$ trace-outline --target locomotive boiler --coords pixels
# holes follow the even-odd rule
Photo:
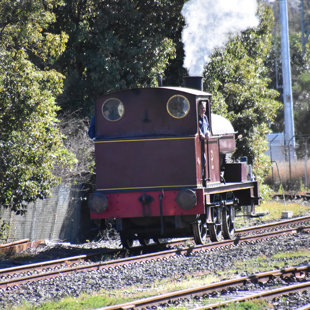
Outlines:
[[[208,237],[213,241],[233,238],[235,229],[234,221],[236,208],[243,206],[251,206],[252,213],[259,202],[258,184],[248,172],[247,162],[234,162],[228,160],[235,149],[235,132],[230,122],[222,116],[211,113],[211,94],[191,87],[170,87],[144,88],[125,90],[103,96],[95,103],[95,119],[96,135],[95,139],[96,169],[96,191],[89,196],[91,220],[114,220],[116,229],[120,233],[121,241],[124,247],[131,247],[134,240],[139,240],[142,245],[146,244],[152,239],[158,242],[161,238],[184,237],[193,237],[197,244],[205,243]],[[206,114],[209,120],[211,133],[208,140],[201,141],[199,133],[198,114],[198,107],[201,102],[206,103]]]

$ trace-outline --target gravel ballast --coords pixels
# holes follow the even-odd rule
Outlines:
[[[52,300],[59,300],[66,296],[76,297],[83,293],[93,293],[104,289],[108,290],[119,289],[123,289],[130,286],[135,286],[152,285],[158,281],[168,279],[181,279],[188,274],[209,273],[233,269],[236,261],[245,261],[258,256],[262,256],[269,257],[277,253],[287,251],[296,251],[302,248],[310,248],[310,235],[305,233],[303,234],[285,236],[258,242],[251,244],[244,244],[228,249],[219,249],[211,252],[195,253],[189,256],[178,255],[170,259],[129,266],[115,269],[84,272],[79,272],[48,280],[44,280],[26,284],[24,284],[19,287],[8,290],[0,291],[0,307],[3,308],[10,306],[22,304],[23,301],[33,304],[38,304]],[[249,275],[246,270],[235,275],[236,277]],[[309,260],[306,257],[302,265],[308,264]],[[273,269],[277,269],[276,265]]]

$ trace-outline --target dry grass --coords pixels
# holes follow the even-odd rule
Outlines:
[[[301,190],[306,188],[310,188],[310,159],[305,163],[302,159],[297,161],[292,161],[290,165],[289,162],[283,162],[273,163],[271,172],[265,180],[267,184],[273,187],[278,187],[282,184],[283,189],[290,189]],[[307,184],[305,184],[305,175],[307,172]]]
[[[268,211],[269,214],[264,217],[263,220],[267,221],[272,220],[276,220],[281,219],[283,210],[284,211],[292,211],[293,216],[303,216],[309,213],[310,207],[306,205],[302,205],[298,203],[281,201],[275,202],[277,201],[272,201],[268,202],[263,202],[260,206],[256,207],[256,212],[260,213],[264,213]]]
[[[255,208],[256,213],[266,214],[265,216],[259,217],[249,218],[241,216],[240,212],[236,218],[235,224],[237,229],[246,226],[252,226],[261,224],[265,222],[273,221],[277,221],[281,219],[283,211],[291,211],[294,217],[300,216],[304,216],[310,214],[310,206],[306,204],[305,205],[289,201],[283,201],[269,201],[263,202]]]
[[[88,128],[89,122],[87,118],[79,118],[76,113],[71,113],[73,114],[68,114],[61,117],[60,127],[63,134],[68,138],[64,140],[64,143],[69,152],[73,153],[77,160],[77,164],[69,171],[60,167],[55,171],[56,175],[61,176],[63,182],[73,183],[80,184],[92,182],[91,179],[94,174],[95,161],[94,150],[94,142],[89,138],[88,133]]]

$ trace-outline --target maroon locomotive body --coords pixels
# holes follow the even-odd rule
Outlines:
[[[120,234],[123,245],[129,247],[136,238],[144,245],[151,239],[157,240],[161,238],[194,236],[196,243],[204,243],[208,235],[214,241],[224,238],[232,238],[234,234],[234,220],[235,208],[240,205],[254,205],[258,203],[258,182],[248,179],[246,163],[227,163],[227,154],[233,153],[235,146],[235,133],[229,121],[221,116],[211,114],[210,94],[196,89],[177,87],[160,87],[126,90],[104,96],[96,102],[96,135],[95,142],[96,164],[96,191],[89,199],[91,218],[98,220],[113,219]],[[207,103],[207,115],[211,129],[211,135],[206,141],[202,142],[199,135],[198,106],[201,101]]]

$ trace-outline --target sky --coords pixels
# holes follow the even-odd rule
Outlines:
[[[190,0],[184,6],[182,10],[182,14],[185,18],[186,26],[183,31],[182,36],[182,40],[184,44],[185,55],[184,64],[185,68],[189,71],[189,76],[202,75],[204,66],[209,62],[211,55],[215,48],[221,48],[226,44],[230,36],[237,34],[249,28],[257,26],[259,22],[256,16],[257,6],[257,0]],[[301,0],[287,0],[290,6],[298,8]],[[272,4],[276,0],[264,0]]]

